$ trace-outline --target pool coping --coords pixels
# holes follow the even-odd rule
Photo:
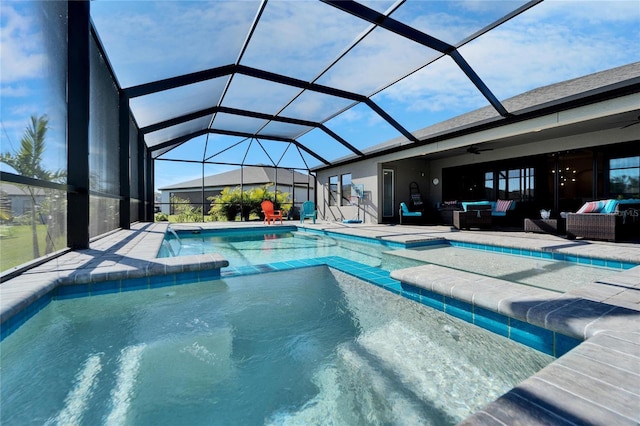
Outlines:
[[[522,292],[515,284],[490,282],[487,276],[482,283],[459,270],[454,283],[451,279],[452,270],[441,271],[431,265],[392,271],[391,277],[406,286],[418,288],[470,304],[475,308],[502,313],[522,321],[556,331],[585,341],[481,410],[466,419],[462,424],[570,424],[574,423],[627,424],[640,424],[640,267],[632,268],[598,281],[597,289],[586,286],[563,294],[537,289]],[[41,300],[57,288],[160,275],[190,273],[228,267],[228,262],[217,255],[203,255],[178,258],[156,258],[167,228],[167,223],[133,224],[131,230],[122,230],[91,243],[91,249],[67,253],[0,285],[0,323],[4,324],[11,317],[22,311],[37,309]],[[585,257],[608,258],[626,262],[640,263],[640,247],[633,245],[614,245],[589,242],[570,242],[560,239],[507,235],[479,232],[455,232],[447,227],[424,227],[372,225],[348,226],[332,223],[299,226],[296,222],[297,228],[410,245],[442,240],[541,250]],[[198,228],[221,227],[216,224]]]

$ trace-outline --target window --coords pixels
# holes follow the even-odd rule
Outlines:
[[[495,198],[494,174],[493,172],[492,172],[485,172],[485,198],[489,200],[494,200]]]
[[[500,199],[508,199],[507,186],[507,171],[502,170],[498,174],[499,177],[498,182],[499,186],[498,197]]]
[[[526,199],[530,200],[534,199],[535,193],[535,168],[526,168],[521,170],[523,171],[522,179],[522,199]]]
[[[534,168],[522,168],[520,169],[503,170],[499,172],[499,188],[498,199],[524,200],[533,199],[535,192],[535,177]]]
[[[351,178],[351,174],[342,174],[341,177],[341,206],[351,205],[352,183]]]
[[[329,178],[329,206],[334,206],[338,205],[338,201],[337,203],[338,197],[338,176],[332,176],[330,177]]]
[[[611,197],[620,196],[629,198],[638,197],[640,194],[640,155],[634,157],[618,158],[610,159],[609,166],[609,190]]]

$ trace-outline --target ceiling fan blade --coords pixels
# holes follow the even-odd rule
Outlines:
[[[624,126],[620,127],[620,129],[624,129],[637,124],[640,124],[640,121],[636,121],[636,122],[631,123]]]
[[[490,148],[480,148],[473,146],[471,146],[467,148],[467,152],[472,154],[476,154],[477,155],[484,151],[490,151],[494,149]]]

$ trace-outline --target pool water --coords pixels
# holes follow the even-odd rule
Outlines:
[[[297,231],[251,231],[226,231],[204,232],[200,234],[180,233],[180,244],[174,237],[167,240],[174,246],[173,253],[179,255],[218,253],[229,261],[230,267],[263,264],[298,259],[332,256],[341,256],[371,266],[390,271],[428,263],[488,276],[519,284],[538,287],[559,292],[566,292],[574,288],[583,286],[620,270],[582,265],[577,263],[522,256],[457,247],[445,243],[409,249],[404,249],[342,238]],[[160,253],[159,257],[171,256],[166,246]]]
[[[553,361],[549,356],[326,267],[315,267],[283,272],[238,277],[158,289],[54,301],[0,343],[2,424],[90,424],[147,425],[151,424],[236,425],[338,424],[343,425],[391,424],[455,424]]]
[[[178,233],[180,242],[168,235],[168,242],[172,248],[174,255],[181,256],[199,254],[218,253],[228,260],[231,267],[273,263],[290,260],[331,256],[341,256],[369,266],[382,267],[382,253],[393,249],[383,245],[362,243],[352,240],[298,231],[289,231],[271,230],[267,232],[260,230],[251,231],[218,231],[210,232],[204,231],[200,234]],[[168,257],[172,255],[166,244],[160,251],[158,257]]]

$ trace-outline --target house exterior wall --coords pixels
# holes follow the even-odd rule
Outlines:
[[[504,126],[419,147],[415,147],[374,158],[317,171],[319,215],[323,220],[336,221],[354,216],[355,207],[345,206],[330,207],[328,203],[329,177],[348,173],[352,173],[353,183],[365,183],[365,191],[371,191],[364,208],[366,215],[365,222],[374,223],[397,222],[397,217],[385,221],[381,214],[382,188],[382,168],[392,168],[395,172],[395,204],[409,200],[409,182],[417,181],[424,201],[430,208],[442,201],[442,171],[446,168],[571,150],[629,142],[639,139],[634,125],[625,129],[618,126],[605,130],[586,131],[577,135],[574,127],[569,136],[557,137],[545,137],[545,130],[578,123],[584,120],[637,108],[640,95],[632,95],[598,104],[581,107],[565,112],[552,114],[527,121]],[[503,141],[506,147],[483,152],[479,155],[470,154],[460,149],[472,145],[481,146],[483,142]],[[459,154],[446,155],[446,151],[458,149]],[[438,185],[433,184],[434,177],[440,181]]]
[[[354,163],[318,173],[317,178],[317,202],[318,218],[322,220],[333,221],[339,222],[346,219],[355,219],[359,217],[364,223],[376,223],[378,216],[379,202],[378,171],[379,167],[377,162],[372,161]],[[331,206],[329,202],[329,178],[332,176],[337,176],[339,181],[341,176],[345,174],[351,174],[352,184],[360,184],[364,185],[364,199],[360,202],[360,206],[354,205],[339,205]]]
[[[11,205],[11,214],[13,217],[20,216],[28,214],[31,210],[33,205],[33,199],[28,195],[10,195],[7,197],[10,201]],[[45,196],[35,195],[35,201],[37,205],[41,204],[45,200]]]

